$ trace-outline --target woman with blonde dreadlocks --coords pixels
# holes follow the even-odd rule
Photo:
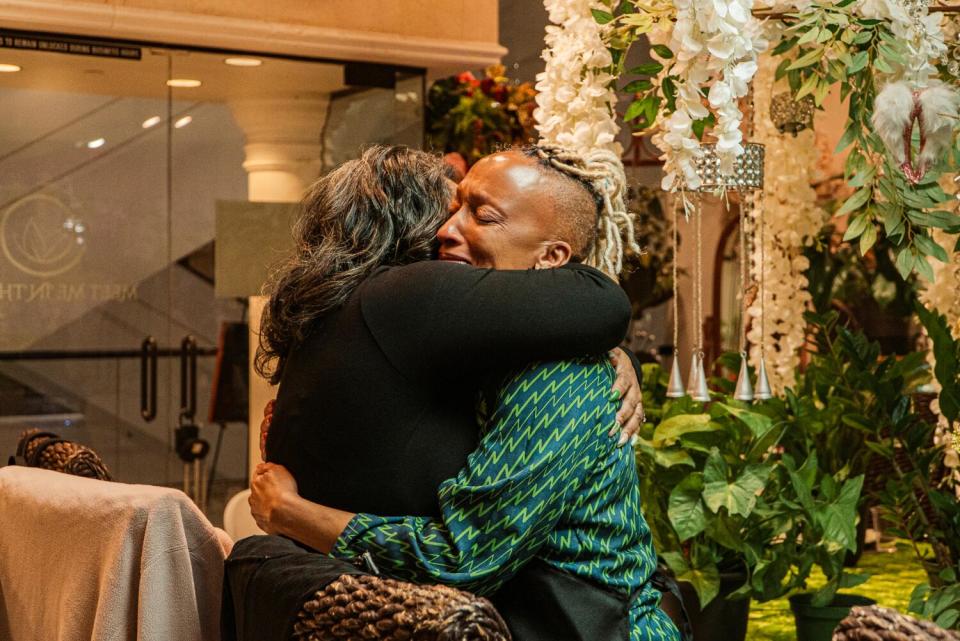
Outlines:
[[[439,487],[440,517],[353,514],[296,498],[296,487],[278,465],[264,464],[253,481],[253,501],[279,506],[260,526],[341,558],[369,553],[381,571],[389,576],[426,583],[444,583],[490,596],[508,621],[515,639],[674,641],[678,630],[659,607],[660,593],[650,582],[657,563],[650,532],[642,516],[633,452],[601,437],[614,425],[617,406],[608,395],[613,373],[608,362],[597,357],[530,364],[489,382],[480,398],[481,439],[462,470]],[[583,260],[614,274],[622,265],[624,248],[637,249],[623,204],[624,178],[618,157],[600,151],[583,158],[556,148],[533,147],[491,155],[477,163],[459,186],[455,212],[439,232],[440,258],[493,269],[531,269]]]

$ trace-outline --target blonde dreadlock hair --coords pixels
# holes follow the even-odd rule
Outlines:
[[[541,164],[575,180],[587,189],[595,201],[597,212],[596,227],[583,262],[600,270],[616,279],[623,270],[625,254],[642,254],[635,237],[633,215],[628,212],[626,206],[627,181],[620,156],[610,150],[598,148],[585,153],[579,153],[571,149],[554,145],[542,144],[524,147],[522,151],[526,156],[538,159]]]

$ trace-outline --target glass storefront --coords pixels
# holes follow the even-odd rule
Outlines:
[[[415,70],[111,43],[93,43],[42,35],[0,33],[0,64],[11,71],[0,73],[0,454],[13,453],[19,433],[34,426],[89,445],[100,453],[119,481],[177,485],[183,478],[183,464],[174,452],[174,432],[180,416],[180,345],[185,335],[197,338],[197,421],[205,423],[200,434],[214,445],[220,427],[209,423],[218,344],[225,327],[245,320],[246,299],[215,296],[216,211],[226,202],[277,199],[251,193],[284,178],[269,167],[255,179],[251,160],[269,158],[271,140],[281,147],[299,144],[302,171],[317,173],[355,155],[369,141],[421,145],[424,76]],[[234,421],[226,426],[215,476],[225,481],[246,479],[246,424]],[[143,419],[142,395],[151,406],[151,395],[141,380],[141,345],[150,336],[157,342],[156,415],[150,422]],[[283,140],[301,130],[305,140]]]

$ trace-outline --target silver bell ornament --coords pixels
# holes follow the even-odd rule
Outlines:
[[[701,402],[707,402],[711,400],[704,367],[702,355],[697,356],[697,363],[696,386],[691,389],[691,398],[696,401]]]
[[[750,402],[754,400],[754,391],[750,380],[748,360],[746,353],[741,353],[741,364],[734,394],[734,399],[746,402]]]
[[[694,352],[692,356],[686,389],[688,394],[693,395],[696,391],[698,387],[698,378],[699,368],[698,370],[699,358],[697,352]]]
[[[675,350],[671,372],[666,395],[669,398],[680,398],[686,395],[682,380],[678,355]]]
[[[758,400],[768,400],[773,396],[765,365],[765,361],[762,356],[761,356],[757,379],[757,383],[755,397]]]

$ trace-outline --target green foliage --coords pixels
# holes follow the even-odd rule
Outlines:
[[[916,307],[916,312],[933,344],[933,350],[936,364],[934,372],[937,380],[941,387],[939,398],[940,411],[951,424],[960,420],[960,341],[955,340],[944,316],[929,310],[918,303]]]
[[[936,426],[921,419],[911,404],[911,396],[930,379],[924,352],[911,353],[901,358],[881,356],[879,345],[839,325],[834,312],[823,315],[808,314],[807,321],[816,329],[810,363],[796,390],[789,390],[787,400],[797,418],[798,433],[805,434],[826,470],[842,474],[859,474],[877,465],[889,470],[877,485],[868,488],[865,498],[881,508],[885,520],[890,523],[885,531],[909,541],[917,558],[940,585],[936,588],[918,586],[913,603],[915,611],[956,627],[956,567],[960,557],[960,503],[957,498],[957,480],[945,467],[946,446],[935,441]],[[948,410],[957,391],[960,349],[948,331],[944,319],[918,306],[916,311],[927,328],[944,363],[938,374],[947,380]],[[798,446],[784,439],[787,448]]]
[[[845,241],[858,241],[860,253],[865,255],[878,239],[886,239],[894,252],[897,271],[905,280],[913,271],[930,281],[934,277],[927,256],[946,262],[947,252],[935,242],[929,232],[935,227],[954,234],[960,234],[960,217],[942,209],[949,198],[936,183],[947,165],[956,166],[956,159],[945,158],[938,167],[930,167],[920,184],[914,185],[906,180],[874,131],[871,121],[877,90],[877,74],[890,74],[904,65],[907,44],[894,37],[886,21],[864,19],[856,15],[853,2],[814,3],[806,10],[793,16],[796,20],[787,28],[784,38],[774,50],[775,55],[785,56],[776,73],[778,79],[785,76],[796,99],[811,95],[819,108],[832,88],[839,86],[841,99],[849,99],[847,124],[835,152],[849,151],[845,166],[845,179],[856,190],[836,212],[837,216],[849,216]]]
[[[658,78],[666,66],[671,64],[674,56],[672,51],[666,45],[653,45],[650,51],[660,59],[626,69],[626,62],[630,49],[648,33],[658,21],[669,18],[673,8],[662,7],[658,9],[652,6],[643,7],[639,4],[614,0],[602,0],[608,9],[592,9],[593,18],[600,24],[611,26],[606,42],[614,62],[608,70],[613,78],[613,88],[633,96],[622,118],[634,131],[643,131],[653,126],[662,107],[669,112],[675,108],[676,90],[676,76],[668,75]],[[618,80],[624,84],[617,87]]]
[[[928,583],[923,583],[917,586],[911,594],[909,610],[930,619],[945,629],[960,628],[960,584],[957,580],[957,571],[951,568],[943,571],[938,575],[938,579],[945,584],[940,587],[933,587]]]
[[[824,474],[815,453],[804,447],[800,466],[792,453],[783,450],[784,437],[794,421],[786,404],[772,400],[761,406],[751,406],[725,396],[706,406],[686,398],[665,400],[666,373],[655,365],[644,365],[644,402],[654,426],[647,427],[636,447],[644,512],[662,556],[680,580],[690,581],[704,605],[718,595],[721,572],[746,571],[747,582],[734,596],[770,600],[804,585],[813,568],[820,567],[829,580],[818,593],[818,600],[828,601],[838,588],[855,584],[860,578],[844,574],[843,562],[846,552],[857,548],[854,527],[863,477]]]
[[[910,394],[930,379],[923,353],[912,353],[901,359],[890,357],[881,358],[879,344],[870,341],[860,332],[854,332],[839,325],[836,311],[820,315],[808,313],[805,320],[815,329],[810,346],[810,363],[794,389],[788,390],[786,400],[798,425],[800,437],[808,440],[821,458],[821,463],[828,472],[857,475],[865,473],[874,453],[867,444],[881,442],[885,437],[883,431],[898,421],[918,419],[910,411]]]

